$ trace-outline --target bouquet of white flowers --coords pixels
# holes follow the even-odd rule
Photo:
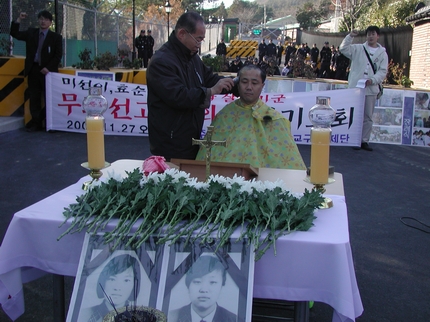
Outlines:
[[[222,247],[228,240],[234,231],[239,230],[238,240],[246,237],[255,247],[257,261],[272,244],[276,252],[275,243],[279,236],[297,230],[306,231],[313,225],[314,211],[324,202],[320,191],[306,189],[303,194],[295,194],[285,189],[283,181],[272,182],[248,181],[241,177],[227,178],[217,175],[213,176],[206,182],[199,182],[184,172],[171,168],[162,173],[151,173],[146,176],[138,169],[127,173],[127,178],[112,178],[95,186],[77,198],[77,203],[71,204],[64,212],[66,219],[64,223],[73,218],[69,228],[60,238],[69,233],[79,232],[84,229],[92,235],[104,230],[109,221],[114,218],[118,218],[118,224],[113,230],[104,232],[105,242],[114,242],[114,248],[126,239],[128,247],[138,247],[152,235],[158,235],[160,243],[174,242],[181,237],[186,237],[187,242],[199,239],[210,244],[214,238],[218,239],[218,247]],[[134,225],[137,229],[131,230]]]

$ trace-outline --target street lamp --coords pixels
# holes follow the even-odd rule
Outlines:
[[[219,15],[217,19],[218,24],[217,29],[217,43],[219,43],[220,31],[219,33],[220,24],[220,22],[222,27],[222,25],[224,20],[223,15],[220,19]],[[223,38],[221,35],[221,39]],[[221,33],[222,35],[222,32]]]
[[[210,14],[208,18],[209,26],[209,50],[211,50],[211,42],[212,26],[212,22],[215,17],[211,15]]]
[[[164,6],[165,8],[165,10],[167,14],[167,28],[168,32],[167,35],[167,39],[169,36],[169,16],[172,9],[172,7],[169,1],[170,0],[167,0]]]

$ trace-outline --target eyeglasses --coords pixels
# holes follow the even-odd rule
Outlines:
[[[184,30],[193,38],[197,45],[202,45],[200,44],[204,43],[204,39],[200,41],[198,41],[188,30]]]

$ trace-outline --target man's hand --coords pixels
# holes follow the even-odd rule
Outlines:
[[[354,30],[351,31],[350,36],[352,37],[356,37],[358,35],[358,31],[354,29]]]
[[[227,77],[219,80],[216,84],[216,85],[211,88],[210,87],[211,93],[211,95],[222,94],[220,93],[224,90],[229,91],[234,87],[234,82],[232,78]]]
[[[22,22],[20,21],[26,19],[28,16],[29,15],[24,12],[21,12],[19,15],[19,16],[16,21],[18,23]]]
[[[49,71],[45,66],[44,68],[40,70],[41,73],[45,75],[46,75],[50,72]]]

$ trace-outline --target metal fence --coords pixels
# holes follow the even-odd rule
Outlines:
[[[92,60],[96,56],[105,52],[117,53],[118,49],[124,49],[129,51],[129,58],[132,58],[133,46],[133,20],[131,16],[127,17],[116,14],[107,14],[99,12],[96,8],[91,9],[69,3],[65,1],[59,2],[56,9],[54,1],[40,0],[2,0],[0,6],[0,15],[8,19],[0,19],[0,37],[9,39],[10,22],[16,20],[20,12],[28,13],[28,18],[21,22],[21,30],[38,26],[37,17],[38,12],[45,9],[51,12],[54,16],[52,27],[63,36],[63,66],[72,66],[79,62],[79,53],[85,49],[90,50]],[[153,18],[149,21],[135,20],[135,37],[137,37],[142,29],[146,30],[150,29],[155,40],[155,51],[168,39],[167,19]],[[220,38],[221,31],[219,24],[208,24],[206,34],[206,40],[202,45],[201,52],[206,53],[215,48]],[[14,38],[10,53],[15,56],[20,55],[25,56],[25,43]],[[174,27],[176,21],[170,21],[170,32]]]
[[[7,0],[1,2],[0,11],[0,15],[9,19],[1,19],[0,26],[0,32],[3,37],[8,37],[10,25],[11,21],[16,19],[21,11],[29,14],[28,19],[21,22],[21,31],[29,27],[37,27],[37,13],[45,9],[53,13],[57,12],[57,16],[54,19],[52,27],[63,36],[63,55],[62,66],[71,66],[79,62],[79,53],[86,48],[90,50],[92,58],[100,54],[108,51],[114,54],[120,49],[125,49],[129,51],[130,58],[133,51],[133,21],[132,17],[126,17],[115,14],[110,15],[99,12],[95,9],[84,8],[67,2],[59,2],[56,9],[52,1],[32,0],[17,0],[6,2]],[[167,23],[163,21],[159,21],[153,20],[149,22],[135,19],[135,36],[138,36],[141,29],[151,29],[155,42],[155,50],[167,39]],[[13,39],[12,55],[25,55],[25,44],[24,42]]]

